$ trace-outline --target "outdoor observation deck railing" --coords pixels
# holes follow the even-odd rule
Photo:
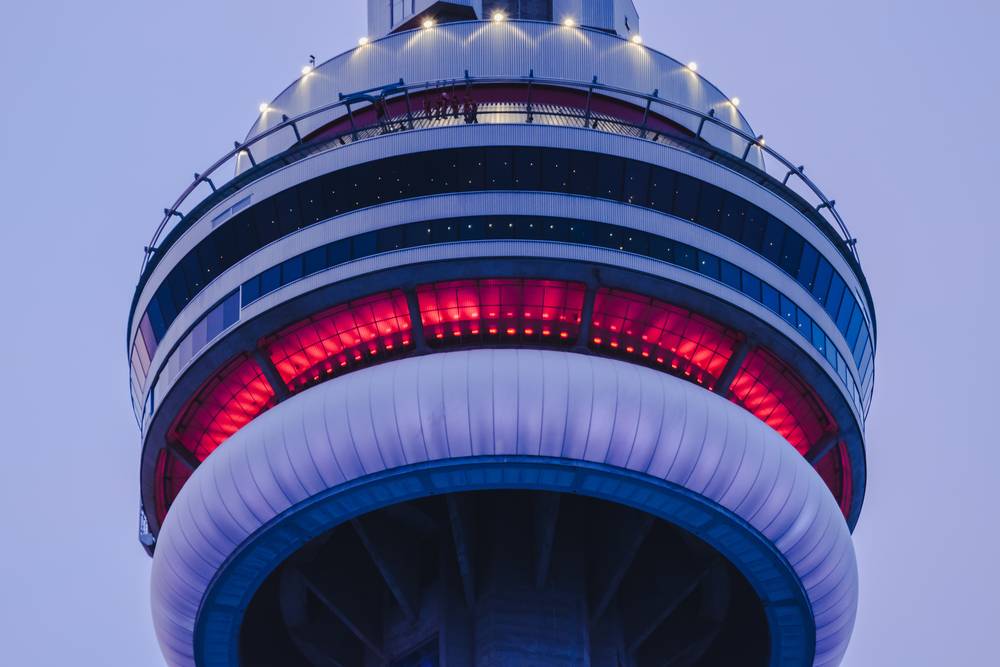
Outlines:
[[[804,170],[765,143],[763,135],[755,136],[718,118],[714,110],[702,111],[659,97],[656,90],[651,95],[599,83],[596,78],[590,82],[535,77],[532,73],[524,77],[471,77],[406,84],[403,80],[381,87],[340,96],[340,100],[290,118],[283,115],[280,122],[243,142],[234,142],[234,147],[206,169],[195,174],[191,183],[165,212],[145,252],[140,270],[140,286],[156,263],[159,246],[179,226],[199,219],[212,205],[260,177],[315,153],[385,134],[476,122],[484,124],[520,123],[581,127],[677,146],[714,161],[761,184],[804,214],[835,246],[858,277],[871,310],[871,294],[860,267],[856,242],[834,204],[804,172]],[[487,102],[470,109],[417,109],[410,96],[437,91],[471,90],[478,85],[527,86],[527,99],[506,103]],[[532,103],[532,86],[556,87],[586,94],[586,104],[583,108],[541,101]],[[595,94],[630,103],[643,112],[641,124],[630,122],[592,108]],[[281,133],[289,135],[288,148],[257,163],[252,147]],[[327,127],[338,121],[347,123],[342,132],[313,139],[303,137],[299,126],[306,120]],[[696,126],[689,135],[660,132],[648,122],[658,116],[687,127]],[[180,211],[203,183],[212,189],[185,213]],[[724,140],[711,143],[704,138],[706,126],[722,129]],[[225,165],[232,163],[234,174],[221,184],[215,181]],[[376,122],[357,120],[359,109],[365,111],[376,108]],[[405,114],[378,113],[400,103],[405,102]],[[241,170],[244,159],[251,165]],[[738,150],[724,148],[727,143]],[[779,179],[770,172],[783,174]],[[869,324],[875,334],[873,320]]]

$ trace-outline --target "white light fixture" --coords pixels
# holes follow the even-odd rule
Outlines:
[[[430,18],[426,18],[422,23],[422,26],[426,29],[432,28],[435,24],[434,20]]]
[[[568,17],[563,20],[562,24],[567,27],[574,27],[576,26],[576,22],[572,17]]]
[[[696,62],[692,61],[686,64],[687,69],[691,71],[692,72],[696,72],[698,68],[698,66]]]
[[[269,106],[266,102],[262,102],[258,107],[259,112],[263,114],[270,110]]]
[[[730,99],[730,103],[731,103],[733,107],[738,107],[740,104],[740,98],[736,97],[734,97]]]
[[[643,40],[641,36],[637,34],[631,37],[631,41],[636,44],[642,44]]]
[[[363,46],[367,45],[370,41],[369,37],[365,36],[362,36],[358,41],[358,46]]]
[[[492,20],[498,22],[503,21],[506,19],[506,15],[502,12],[498,11],[492,15]]]
[[[311,73],[314,69],[312,65],[306,65],[301,68],[301,73],[304,77],[305,76]]]

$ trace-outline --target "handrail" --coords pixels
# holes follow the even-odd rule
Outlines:
[[[709,158],[737,168],[748,168],[771,183],[773,188],[786,190],[799,198],[829,225],[831,216],[835,224],[830,227],[843,255],[853,266],[871,306],[871,296],[861,270],[856,239],[851,234],[835,205],[804,172],[804,168],[786,158],[765,142],[762,135],[755,136],[717,117],[714,108],[704,112],[658,96],[658,91],[648,94],[600,83],[596,76],[589,82],[537,77],[532,72],[526,77],[469,77],[407,84],[402,80],[371,90],[383,90],[381,100],[406,96],[410,124],[401,131],[414,129],[409,104],[409,95],[415,92],[489,84],[548,85],[587,92],[587,109],[583,121],[589,128],[592,117],[591,102],[595,90],[638,103],[647,110],[645,117],[659,106],[688,115],[692,124],[698,125],[693,140],[688,142],[692,147],[710,150]],[[282,116],[282,121],[242,142],[235,141],[234,147],[207,168],[194,174],[195,178],[170,207],[164,210],[164,215],[145,250],[140,272],[140,287],[151,258],[159,251],[158,244],[173,228],[170,224],[175,217],[182,223],[186,218],[180,209],[200,184],[207,183],[213,192],[195,204],[200,204],[241,175],[239,171],[220,185],[211,178],[225,164],[246,154],[251,164],[250,172],[261,167],[251,151],[254,145],[287,129],[294,133],[295,139],[286,149],[266,159],[270,160],[289,155],[293,149],[305,146],[298,125],[304,121],[341,108],[352,122],[351,136],[356,137],[359,130],[381,127],[389,118],[380,118],[377,124],[363,128],[354,127],[354,114],[350,106],[361,99],[355,94],[341,94],[339,100],[305,112],[294,117]],[[705,124],[722,129],[744,149],[741,154],[703,138]],[[777,162],[786,171],[781,181],[767,173],[765,155]],[[789,185],[792,175],[813,194],[817,202],[810,202]],[[750,162],[750,154],[755,147],[761,157],[761,168]],[[644,122],[640,136],[645,138],[646,128]],[[338,137],[340,144],[345,144],[344,137]],[[825,235],[830,236],[822,227],[818,227]]]

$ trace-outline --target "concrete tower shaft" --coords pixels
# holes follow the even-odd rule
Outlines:
[[[857,574],[850,534],[861,509],[865,488],[864,423],[873,390],[875,314],[855,245],[832,201],[791,162],[753,131],[735,102],[692,69],[646,46],[630,1],[452,2],[371,1],[368,36],[347,53],[313,66],[261,110],[247,137],[202,174],[166,213],[150,244],[132,306],[128,334],[133,402],[142,433],[142,543],[153,556],[153,612],[158,636],[170,665],[659,665],[835,665],[844,653],[856,610]]]

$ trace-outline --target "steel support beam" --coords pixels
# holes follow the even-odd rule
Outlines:
[[[607,514],[595,520],[594,524],[598,529],[595,534],[601,536],[602,544],[592,546],[591,551],[594,555],[590,568],[590,622],[592,626],[600,619],[617,592],[625,575],[650,531],[655,519],[650,515],[632,510],[618,510]]]
[[[534,495],[533,502],[533,515],[535,543],[535,586],[538,590],[544,588],[550,568],[553,546],[555,541],[555,532],[560,506],[560,494],[554,493],[541,492]]]
[[[474,533],[471,508],[468,500],[454,494],[448,494],[446,499],[460,577],[464,596],[467,605],[471,610],[475,601],[475,580],[473,547]]]
[[[382,518],[377,516],[354,518],[351,523],[360,540],[407,619],[413,622],[419,611],[419,593],[418,562],[411,556],[414,539],[396,526],[391,525]]]
[[[382,650],[379,629],[379,620],[363,607],[369,598],[370,591],[361,590],[359,583],[353,579],[350,573],[342,572],[332,573],[326,569],[320,569],[307,575],[300,571],[306,587],[333,615],[337,617],[352,634],[381,660],[385,661],[387,657]]]

